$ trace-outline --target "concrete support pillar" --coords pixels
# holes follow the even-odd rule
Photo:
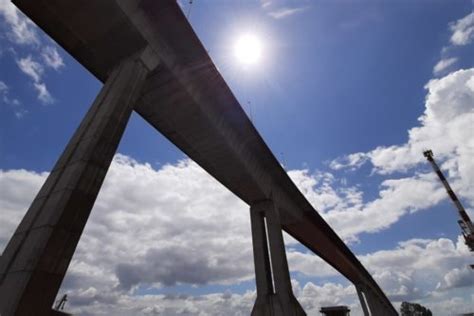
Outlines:
[[[359,286],[356,286],[356,290],[360,301],[361,307],[363,311],[364,316],[370,316],[369,313],[369,311],[367,305],[366,298],[362,290]]]
[[[0,260],[0,315],[48,315],[52,313],[51,308],[106,174],[133,109],[134,103],[139,95],[147,74],[149,70],[140,56],[127,59],[114,69],[85,117],[76,131],[10,240]]]
[[[294,296],[292,291],[291,282],[285,248],[278,211],[272,200],[267,200],[252,205],[250,210],[255,269],[256,277],[257,297],[251,316],[297,316],[306,314]]]
[[[386,315],[388,316],[389,314],[389,313],[386,308],[379,299],[376,299],[376,301],[377,307],[379,311],[379,315]]]
[[[381,312],[380,306],[376,298],[372,293],[368,292],[367,293],[368,300],[370,311],[371,311],[371,315],[374,316],[382,315],[382,310]]]
[[[251,213],[251,224],[253,247],[254,263],[255,267],[256,283],[257,293],[261,294],[265,297],[274,293],[272,277],[269,256],[269,252],[267,240],[267,235],[263,213],[255,211]]]
[[[367,301],[371,316],[377,316],[382,315],[380,316],[392,315],[392,309],[385,306],[379,299],[370,289],[366,287],[366,288],[363,289],[364,294]]]

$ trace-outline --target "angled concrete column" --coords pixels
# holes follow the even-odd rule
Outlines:
[[[377,297],[370,289],[366,287],[364,290],[365,297],[366,297],[370,312],[371,316],[382,316],[389,315],[388,313],[384,312],[384,309],[382,305]]]
[[[380,315],[385,315],[387,316],[391,314],[386,310],[386,307],[380,302],[381,301],[377,299],[376,301],[376,305],[377,304]]]
[[[388,305],[387,303],[382,303],[384,302],[380,301],[381,308],[383,312],[383,315],[387,315],[390,316],[390,315],[394,316],[398,316],[398,314],[395,309],[394,309],[392,305]]]
[[[251,316],[286,316],[307,315],[304,311],[294,296],[292,290],[291,283],[282,231],[278,211],[273,202],[268,200],[251,205],[251,211],[250,209],[256,279],[257,297]]]
[[[376,308],[375,305],[372,294],[371,293],[368,287],[361,285],[359,285],[358,290],[361,290],[363,293],[368,310],[370,316],[378,315],[377,314],[375,308]]]
[[[393,308],[383,301],[378,297],[374,295],[373,294],[373,298],[374,304],[373,302],[374,308],[377,312],[374,314],[372,315],[379,315],[388,316],[392,315],[396,316],[398,315],[396,311]]]
[[[377,316],[382,315],[380,307],[376,299],[372,294],[368,294],[368,302],[370,311],[372,316]]]
[[[141,57],[134,57],[124,61],[113,70],[104,86],[70,141],[10,240],[0,260],[0,314],[4,316],[17,315],[51,315],[51,308],[105,176],[133,109],[134,104],[140,92],[148,71]]]
[[[369,313],[365,296],[362,290],[359,286],[355,286],[360,302],[364,315],[365,316],[370,316]]]

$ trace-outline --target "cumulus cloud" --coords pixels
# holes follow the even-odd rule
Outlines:
[[[115,160],[99,197],[88,228],[101,233],[99,239],[111,244],[127,235],[131,241],[127,248],[134,249],[135,257],[117,257],[115,261],[121,264],[110,268],[111,273],[115,274],[122,288],[128,289],[147,280],[151,283],[170,285],[181,283],[206,284],[215,282],[224,283],[246,280],[252,277],[252,268],[244,263],[252,261],[248,211],[248,207],[223,188],[192,162],[185,160],[176,165],[168,165],[157,171],[146,164],[140,164],[129,158],[118,155]],[[347,240],[355,240],[360,233],[378,231],[392,224],[405,214],[433,205],[444,197],[444,190],[435,187],[432,174],[420,174],[413,178],[384,181],[379,198],[364,203],[361,191],[354,187],[333,188],[335,179],[330,173],[310,173],[306,170],[293,170],[288,173],[310,202],[319,208],[323,216],[338,233]],[[310,262],[299,261],[301,254],[291,251],[288,256],[292,266],[319,271],[320,276],[334,275],[334,271],[315,256]],[[167,241],[159,246],[143,247],[151,241],[166,238]],[[183,253],[193,254],[189,263],[184,263]],[[188,271],[187,264],[191,264],[195,269],[179,276],[179,271]],[[228,249],[248,249],[237,255]],[[158,262],[167,269],[161,270],[152,265]],[[213,241],[210,246],[203,236]],[[111,259],[121,253],[110,254]],[[226,217],[221,216],[224,209]],[[203,191],[209,192],[203,197]],[[102,227],[109,228],[101,232]]]
[[[422,154],[425,149],[433,149],[436,158],[447,175],[453,188],[466,203],[468,210],[474,203],[474,192],[468,188],[474,187],[474,140],[473,136],[474,116],[474,68],[455,71],[441,78],[431,80],[426,86],[427,92],[424,114],[419,118],[420,125],[409,130],[407,143],[401,145],[381,146],[369,152],[354,154],[357,159],[352,159],[350,155],[336,160],[330,163],[335,170],[344,167],[357,168],[365,158],[373,165],[374,172],[384,175],[390,175],[396,172],[405,172],[421,164],[428,164]],[[412,207],[419,209],[434,205],[443,197],[439,180],[429,174],[413,176],[405,179],[393,179],[385,180],[382,184],[381,197],[387,199],[397,196],[401,199],[410,198]],[[406,189],[414,191],[424,195],[423,199],[418,199]]]
[[[445,290],[455,288],[470,287],[474,286],[474,272],[472,268],[466,266],[462,268],[455,268],[448,272],[443,278],[442,282],[438,283],[437,290]]]
[[[136,315],[163,315],[167,316],[176,315],[198,316],[205,315],[249,315],[255,300],[255,291],[248,291],[241,294],[229,293],[231,292],[200,295],[170,294],[152,294],[133,296],[117,292],[104,294],[95,288],[91,287],[83,290],[75,290],[69,294],[69,305],[68,311],[72,311],[76,314],[85,315],[115,315],[119,316]]]
[[[455,159],[464,165],[466,156],[472,156],[474,141],[471,136],[472,128],[472,123],[474,119],[474,68],[458,70],[443,77],[429,81],[425,87],[428,91],[425,106],[425,112],[419,119],[420,125],[409,130],[407,143],[400,145],[395,145],[387,147],[381,146],[365,154],[361,153],[353,154],[359,157],[367,156],[369,161],[373,164],[375,171],[381,174],[388,174],[399,171],[405,171],[424,161],[422,151],[428,148],[432,148],[438,157],[448,159]],[[347,162],[343,167],[357,167],[364,158],[352,159],[348,156],[343,159]],[[333,164],[336,168],[342,168],[337,159]],[[474,170],[466,166],[469,170],[468,175],[472,177]]]
[[[2,251],[17,225],[42,184],[45,180],[47,173],[39,173],[23,170],[0,170],[0,185],[2,189],[0,191],[0,211],[2,215],[0,221],[0,248]]]
[[[378,251],[363,255],[359,255],[358,258],[373,276],[393,302],[410,301],[431,297],[440,292],[474,285],[474,273],[469,265],[473,259],[461,236],[455,242],[445,238],[433,239],[413,239],[400,242],[396,248]],[[338,273],[320,264],[320,259],[309,253],[290,251],[288,256],[290,267],[308,276],[334,276]]]
[[[468,315],[473,312],[474,306],[474,297],[471,296],[470,300],[466,300],[462,297],[456,296],[449,298],[445,299],[441,299],[437,298],[430,301],[429,304],[430,310],[433,311],[433,315]],[[436,311],[442,311],[439,313]]]
[[[443,161],[443,167],[448,168],[450,177],[456,177],[454,185],[455,189],[460,190],[472,205],[474,201],[474,195],[466,192],[466,188],[472,187],[474,175],[474,164],[470,159],[474,154],[474,138],[472,137],[474,121],[474,68],[462,69],[448,74],[442,78],[430,80],[425,87],[427,91],[424,114],[419,119],[420,125],[408,130],[408,141],[402,145],[380,146],[371,151],[364,153],[356,153],[337,158],[329,164],[334,171],[346,168],[354,170],[367,162],[371,162],[374,171],[382,175],[387,175],[397,172],[404,172],[425,162],[421,152],[427,149],[433,149],[439,160]],[[474,37],[474,12],[450,24],[451,36],[450,41],[452,45],[463,46],[471,43]],[[439,75],[459,60],[455,57],[444,57],[434,66],[433,73]]]
[[[457,58],[453,57],[454,58],[450,58],[442,59],[434,66],[433,71],[434,74],[440,74],[452,65],[458,60]]]
[[[118,315],[150,315],[160,312],[164,315],[210,315],[223,314],[248,315],[255,298],[255,292],[199,295],[167,295],[155,293],[161,289],[176,285],[199,286],[210,285],[229,286],[253,280],[254,274],[248,206],[239,200],[192,161],[185,160],[156,169],[145,163],[141,163],[122,155],[117,155],[112,164],[60,291],[69,294],[69,302],[74,312],[89,315],[104,313]],[[448,292],[461,285],[455,269],[462,267],[469,261],[469,252],[460,239],[457,244],[447,239],[433,240],[411,240],[400,243],[398,247],[358,256],[363,263],[392,298],[422,298],[436,291]],[[47,174],[21,170],[0,171],[0,204],[2,216],[0,220],[0,246],[3,248]],[[327,173],[311,174],[304,170],[294,170],[290,173],[311,201],[319,201],[326,206],[322,216],[337,218],[338,211],[332,214],[331,210],[338,205],[363,205],[360,194],[352,188],[343,194],[331,187],[335,177]],[[295,294],[309,315],[318,315],[319,306],[335,304],[347,304],[355,311],[360,311],[353,287],[336,283],[316,284],[309,282],[300,285],[294,281]],[[339,274],[315,255],[297,250],[292,244],[287,252],[291,270],[313,277],[333,277]],[[348,215],[339,212],[340,219]],[[344,226],[339,226],[337,230],[344,231]],[[439,280],[445,282],[438,286]]]
[[[450,28],[453,33],[449,41],[454,45],[463,46],[471,43],[474,38],[474,12],[472,12],[466,16],[451,24]]]
[[[156,287],[181,283],[200,284],[236,282],[253,277],[253,266],[248,208],[195,164],[189,161],[183,161],[175,165],[167,165],[156,171],[149,164],[140,164],[127,157],[118,155],[114,161],[95,206],[61,290],[69,293],[70,301],[81,314],[96,314],[104,309],[107,314],[123,315],[152,313],[162,309],[166,314],[173,315],[182,313],[197,314],[200,309],[212,311],[220,304],[231,310],[238,310],[238,306],[227,306],[228,299],[220,302],[222,295],[171,299],[162,295],[153,295],[150,300],[132,295],[128,290],[139,287]],[[0,197],[1,214],[0,241],[3,247],[47,174],[40,174],[23,170],[0,171],[1,192]],[[247,314],[253,304],[253,299],[247,299],[243,314]]]
[[[76,253],[74,266],[82,267],[77,273],[85,271],[89,274],[97,266],[107,269],[108,273],[113,276],[120,287],[127,289],[139,284],[143,285],[160,284],[170,285],[182,283],[194,284],[225,283],[251,279],[253,274],[249,211],[248,207],[194,163],[187,160],[155,170],[149,164],[140,164],[127,157],[118,155],[115,159],[97,201],[81,242]],[[7,201],[1,205],[12,205],[9,210],[16,209],[16,216],[7,216],[11,221],[2,224],[2,240],[13,231],[13,224],[25,210],[30,200],[25,199],[22,206],[9,200],[19,195],[34,197],[34,184],[38,189],[37,174],[20,171],[2,171],[2,186],[13,188],[8,192],[2,191],[2,198]],[[29,189],[29,195],[20,189],[15,190],[21,180],[29,183],[22,186]],[[102,254],[90,258],[89,253]]]
[[[0,14],[3,18],[9,27],[8,35],[9,39],[18,44],[22,44],[37,45],[40,41],[37,33],[34,24],[21,13],[13,4],[10,0],[0,0]]]
[[[307,170],[293,170],[288,172],[292,179],[305,196],[337,233],[347,242],[357,241],[360,233],[377,232],[387,228],[398,221],[402,216],[434,206],[447,196],[436,178],[434,173],[418,173],[412,176],[385,180],[380,184],[378,196],[370,200],[364,200],[363,192],[356,186],[345,186],[331,173],[316,172],[312,174]]]
[[[456,242],[443,238],[431,240],[414,239],[399,243],[398,248],[391,250],[384,250],[358,257],[364,265],[365,265],[389,296],[398,301],[403,300],[412,300],[431,295],[433,291],[440,289],[439,280],[446,279],[445,275],[456,269],[462,269],[467,268],[471,261],[471,256],[461,237],[460,236]],[[463,286],[461,282],[450,282],[450,288],[455,288]]]
[[[122,294],[117,295],[105,303],[99,292],[95,288],[90,288],[81,292],[76,291],[69,301],[77,307],[73,310],[82,315],[104,314],[123,315],[193,315],[197,316],[208,315],[249,315],[256,298],[256,291],[247,291],[243,293],[233,293],[228,291],[223,293],[215,293],[203,295],[164,294],[149,294],[141,296],[130,296]],[[309,316],[320,315],[319,310],[321,306],[342,304],[351,306],[352,315],[362,315],[356,299],[354,287],[335,283],[329,283],[319,286],[311,282],[301,285],[297,281],[292,281],[295,295]]]

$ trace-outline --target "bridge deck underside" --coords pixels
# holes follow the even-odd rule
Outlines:
[[[153,37],[145,36],[113,0],[94,1],[56,0],[15,0],[14,3],[86,68],[103,82],[118,61],[151,45],[162,62],[150,75],[136,110],[141,116],[231,191],[248,204],[273,197],[281,207],[283,228],[288,233],[321,257],[354,283],[363,283],[374,291],[383,300],[389,303],[384,294],[366,270],[342,241],[303,196],[293,183],[267,146],[240,106],[174,0],[142,0],[139,8],[148,23],[147,30]]]

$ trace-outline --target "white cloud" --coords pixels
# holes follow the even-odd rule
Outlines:
[[[44,72],[44,68],[41,64],[34,60],[32,56],[28,55],[26,58],[22,58],[18,60],[17,59],[17,64],[21,71],[27,75],[36,83],[40,82],[42,78],[41,78]]]
[[[467,266],[472,262],[472,256],[460,236],[456,243],[446,238],[434,239],[413,239],[402,242],[395,249],[381,250],[371,253],[357,256],[373,276],[392,302],[413,301],[430,302],[435,297],[446,302],[434,308],[435,314],[447,315],[445,311],[449,303],[449,295],[445,295],[451,290],[462,289],[474,285],[474,271]],[[288,252],[290,267],[309,276],[321,276],[320,265],[312,254],[297,252]],[[341,298],[335,294],[336,300]],[[334,270],[333,275],[338,275]],[[329,270],[327,276],[331,275]]]
[[[277,9],[268,12],[269,15],[274,18],[277,19],[285,18],[295,14],[300,13],[306,10],[308,8],[306,7],[298,7],[294,8],[285,7]]]
[[[0,0],[0,14],[4,19],[6,23],[10,28],[7,34],[10,40],[18,44],[31,44],[35,45],[39,44],[39,40],[34,24],[21,13],[13,4],[10,0]]]
[[[37,94],[37,98],[44,104],[49,104],[55,102],[47,88],[46,83],[41,79],[45,71],[45,66],[53,69],[57,71],[64,66],[64,62],[56,47],[48,45],[44,47],[38,32],[37,27],[13,5],[12,1],[6,0],[0,0],[0,16],[2,16],[7,26],[6,32],[7,38],[14,44],[21,45],[28,44],[30,53],[26,58],[16,59],[15,47],[9,47],[7,51],[11,51],[20,70],[33,80],[33,87]],[[17,107],[15,114],[20,117],[24,115],[26,111]],[[37,55],[41,59],[43,63],[33,57]]]
[[[470,205],[474,205],[474,191],[470,190],[474,185],[474,162],[472,158],[474,154],[474,98],[474,68],[455,71],[441,78],[431,80],[426,86],[427,92],[424,114],[419,118],[420,126],[410,129],[408,133],[408,141],[404,144],[385,147],[381,146],[367,153],[356,153],[357,157],[368,157],[376,172],[383,175],[388,175],[397,172],[405,172],[412,168],[421,164],[428,165],[421,152],[427,149],[433,149],[436,158],[441,165],[442,169],[446,171],[450,182],[456,192]],[[344,158],[345,166],[354,168],[360,165],[361,159]],[[337,167],[342,165],[340,158],[331,164]],[[437,177],[429,181],[439,182]],[[433,204],[437,198],[430,200]]]
[[[426,163],[421,153],[427,149],[433,149],[438,159],[444,161],[443,166],[449,169],[449,177],[458,176],[454,185],[455,189],[460,190],[464,197],[469,199],[469,203],[474,203],[474,194],[469,194],[466,189],[474,185],[474,166],[471,158],[474,154],[474,101],[474,68],[458,70],[438,79],[430,80],[425,87],[428,91],[425,104],[425,112],[419,119],[420,125],[408,130],[408,141],[403,145],[380,146],[369,152],[351,154],[335,159],[330,163],[330,167],[335,170],[347,168],[355,170],[368,161],[372,164],[376,173],[387,175],[396,172],[405,172],[421,163]],[[450,25],[452,35],[450,40],[451,44],[460,46],[470,44],[474,37],[474,11]],[[434,74],[440,74],[458,60],[455,56],[450,58],[443,58],[435,65],[433,70]],[[447,50],[446,46],[443,50],[443,55]]]
[[[297,282],[293,282],[293,287],[295,295],[305,311],[306,311],[307,315],[321,315],[319,311],[322,306],[347,305],[351,307],[351,315],[362,315],[357,307],[358,307],[358,303],[356,296],[355,288],[351,285],[343,286],[345,285],[329,282],[325,283],[321,286],[317,285],[312,282],[307,282],[304,286],[300,286]]]
[[[443,277],[443,281],[437,284],[437,290],[443,290],[455,288],[466,287],[470,287],[474,286],[474,270],[466,265],[465,267],[461,268],[455,268],[450,271]]]
[[[63,67],[64,67],[64,62],[62,58],[55,47],[51,46],[47,46],[43,48],[41,55],[43,60],[47,66],[52,68],[57,71],[58,70]]]
[[[224,293],[216,293],[204,295],[165,294],[152,294],[136,296],[132,296],[115,292],[113,293],[102,293],[94,287],[83,290],[76,290],[69,293],[69,303],[73,306],[72,310],[67,309],[75,314],[86,315],[115,315],[119,316],[138,315],[162,315],[166,316],[179,315],[195,316],[214,315],[233,315],[240,316],[249,315],[255,299],[255,291],[249,291],[242,294]]]
[[[0,98],[1,102],[10,108],[14,113],[16,117],[20,119],[21,118],[25,116],[28,112],[21,106],[21,102],[17,99],[10,96],[10,89],[6,83],[0,80]]]
[[[143,234],[143,242],[129,244],[130,248],[146,245],[148,240],[157,240],[167,235],[168,241],[159,247],[134,249],[136,255],[133,260],[122,260],[118,256],[114,262],[127,262],[110,268],[111,273],[116,274],[124,289],[146,280],[167,285],[181,282],[203,284],[211,282],[226,283],[252,278],[251,268],[241,270],[240,263],[251,259],[251,252],[245,252],[246,257],[235,257],[236,253],[227,253],[225,249],[250,249],[250,237],[247,207],[223,188],[193,163],[184,161],[175,166],[169,165],[159,170],[154,170],[148,165],[141,165],[123,156],[117,156],[97,202],[88,229],[107,227],[118,234],[104,232],[99,238],[112,244],[123,236],[132,236],[139,233],[130,229],[130,224],[139,230],[151,227],[149,232]],[[317,207],[322,215],[339,234],[348,241],[356,240],[359,233],[380,231],[394,223],[403,215],[435,204],[445,196],[443,189],[435,186],[434,175],[430,174],[383,182],[379,198],[364,203],[361,191],[354,187],[334,188],[334,177],[327,173],[309,174],[308,170],[295,170],[288,173],[311,203]],[[174,267],[178,270],[189,270],[173,263],[182,260],[181,251],[190,253],[202,248],[208,249],[193,255],[193,266],[197,266],[195,272],[180,276],[176,272],[172,278],[164,272],[150,267],[151,263],[158,262],[160,257],[169,258],[170,267]],[[334,275],[335,272],[315,256],[306,269],[318,269],[322,275]],[[208,246],[201,246],[202,238],[201,234],[220,241]],[[289,252],[289,259],[297,267],[304,268],[295,262],[300,254]],[[220,219],[223,210],[227,210],[225,219]],[[294,239],[286,238],[287,243],[295,244]],[[219,267],[214,266],[215,260],[221,261]],[[171,221],[170,211],[176,220]],[[169,261],[162,261],[163,267]],[[185,235],[182,230],[190,230]],[[190,244],[184,240],[194,240]],[[222,258],[211,253],[221,254]],[[203,191],[209,192],[203,197]],[[182,223],[178,228],[175,223]],[[149,191],[151,187],[157,191]],[[197,217],[193,214],[202,213]],[[111,257],[118,255],[114,252]],[[237,238],[232,236],[245,236]]]
[[[467,267],[471,260],[471,256],[461,237],[459,237],[456,243],[448,239],[442,238],[435,240],[426,240],[414,239],[399,243],[398,248],[391,250],[382,250],[374,253],[358,257],[362,262],[380,283],[387,292],[396,296],[405,292],[409,294],[408,297],[399,297],[398,300],[412,300],[418,298],[410,295],[421,295],[426,296],[439,289],[439,280],[442,280],[446,274],[455,269]],[[451,288],[462,286],[461,284],[450,283]],[[394,276],[400,278],[401,281],[397,282],[393,281]],[[388,281],[383,281],[385,277]]]
[[[445,299],[437,299],[430,301],[429,308],[433,311],[433,315],[469,315],[474,309],[474,300],[466,300],[461,297],[452,297]],[[442,311],[439,313],[435,311]]]
[[[316,172],[312,174],[307,170],[289,170],[289,175],[308,200],[331,226],[346,242],[358,241],[358,235],[365,232],[377,232],[387,228],[398,221],[401,217],[413,212],[423,210],[440,202],[446,195],[433,173],[419,173],[409,177],[385,180],[380,184],[378,197],[364,202],[363,193],[357,186],[348,186],[341,184],[339,180],[329,173]]]
[[[23,170],[0,170],[0,185],[2,189],[0,191],[0,212],[2,215],[0,219],[0,248],[2,251],[17,225],[42,184],[46,177],[47,173],[39,173]]]
[[[474,38],[474,12],[471,12],[470,14],[464,17],[453,23],[450,27],[451,31],[453,32],[450,40],[453,45],[463,46],[471,43]]]
[[[254,292],[239,294],[226,293],[195,296],[185,295],[138,295],[137,289],[158,289],[176,284],[199,286],[210,284],[228,286],[254,278],[248,207],[194,163],[187,160],[155,170],[148,164],[139,163],[125,156],[117,155],[110,169],[78,247],[60,293],[68,292],[70,305],[76,313],[90,314],[139,315],[161,311],[164,316],[185,313],[192,315],[236,314],[247,315],[254,302]],[[460,239],[456,244],[447,239],[432,240],[410,240],[399,244],[397,248],[358,256],[387,292],[395,298],[424,298],[432,292],[448,293],[459,285],[455,271],[469,262],[469,252]],[[364,204],[358,191],[347,188],[348,192],[335,190],[331,185],[336,179],[328,173],[317,173],[311,177],[306,170],[294,170],[291,174],[312,201],[321,201],[326,207],[322,215],[330,218],[335,228],[347,235],[355,233],[339,223],[341,218],[349,216],[363,227],[369,225],[365,217],[373,217],[376,223],[390,211],[389,207],[378,213],[365,209],[355,214],[332,210],[338,207],[351,209],[350,205],[369,208],[371,203]],[[0,171],[0,182],[4,190],[0,191],[0,212],[5,215],[0,218],[0,246],[4,246],[47,174],[20,170]],[[309,282],[303,285],[294,284],[295,293],[309,315],[317,315],[320,305],[346,304],[356,311],[360,311],[353,287],[332,283],[317,285]],[[331,277],[339,274],[314,254],[300,252],[291,246],[287,256],[291,270],[311,276]],[[386,183],[388,190],[395,190],[398,184]],[[425,181],[423,174],[419,178],[406,181]],[[397,200],[397,193],[390,192],[387,196],[394,195],[393,201]],[[405,190],[414,191],[414,187],[408,186]],[[440,280],[444,280],[443,286],[437,286]],[[413,196],[426,194],[413,192]],[[389,198],[382,194],[381,200]]]
[[[140,296],[131,296],[117,293],[105,295],[93,287],[79,291],[70,292],[70,303],[75,307],[74,312],[83,315],[102,314],[125,315],[194,315],[198,316],[213,315],[249,315],[255,301],[256,296],[255,291],[247,291],[241,294],[229,292],[201,295],[167,294],[169,295],[151,294]],[[319,310],[321,306],[340,304],[350,305],[353,312],[351,315],[361,315],[356,299],[354,287],[333,283],[329,283],[319,286],[311,282],[301,285],[297,281],[292,281],[295,295],[309,316],[320,316]]]
[[[444,191],[438,187],[433,174],[419,174],[412,177],[397,179],[392,179],[383,181],[377,198],[362,205],[358,204],[348,208],[334,209],[328,212],[325,216],[326,220],[345,238],[356,239],[357,235],[364,232],[377,232],[387,228],[398,221],[403,216],[411,212],[422,210],[435,205],[445,197]]]
[[[34,60],[32,56],[28,55],[26,58],[22,58],[17,60],[17,64],[21,71],[28,76],[33,80],[33,86],[37,93],[37,98],[44,104],[50,104],[54,102],[54,100],[47,88],[46,84],[42,81],[42,76],[44,72],[44,66],[38,62]],[[53,62],[58,63],[58,60]],[[49,66],[53,67],[52,65]]]
[[[308,6],[290,6],[292,7],[286,6],[286,2],[279,0],[260,0],[260,5],[263,10],[271,17],[275,19],[280,19],[284,18],[303,12],[309,8]]]
[[[50,104],[54,102],[54,100],[50,93],[49,92],[45,84],[43,83],[33,83],[34,87],[37,92],[37,96],[40,101],[44,104]]]
[[[458,59],[456,58],[449,58],[445,59],[442,59],[434,66],[433,71],[434,74],[439,74],[448,68],[455,63]]]
[[[287,250],[287,257],[290,270],[291,271],[304,273],[305,275],[317,277],[325,277],[336,276],[341,275],[334,268],[325,262],[319,257],[309,252],[303,253],[294,249]]]
[[[149,164],[140,164],[129,158],[119,155],[115,159],[97,201],[76,254],[71,272],[74,277],[76,266],[81,268],[77,273],[82,276],[81,271],[87,271],[86,279],[97,266],[114,276],[115,283],[125,289],[139,285],[168,285],[180,283],[197,284],[217,283],[222,284],[251,279],[253,275],[252,257],[250,228],[248,207],[195,164],[187,160],[155,170]],[[12,189],[11,192],[4,192],[2,207],[10,205],[9,210],[17,209],[17,216],[7,216],[13,220],[1,225],[3,239],[15,229],[13,224],[25,210],[34,193],[33,186],[39,186],[37,179],[38,175],[17,171],[2,172],[1,185]],[[23,188],[14,189],[23,180],[27,183],[23,186],[29,189],[29,194],[25,193]],[[18,195],[31,197],[23,200],[23,206],[15,202]],[[92,252],[103,256],[89,256]],[[134,253],[133,257],[128,256],[130,252]]]
[[[216,284],[227,285],[253,279],[253,261],[248,207],[195,164],[187,160],[155,170],[149,164],[141,164],[125,156],[117,155],[110,169],[64,282],[62,292],[67,291],[71,303],[77,312],[88,314],[106,313],[115,315],[146,314],[162,311],[166,316],[187,313],[196,316],[201,310],[206,314],[248,315],[255,299],[254,291],[243,294],[216,294],[199,296],[134,295],[127,290],[139,287],[160,287],[178,284],[191,284],[195,285]],[[1,213],[7,215],[0,218],[0,243],[3,247],[47,174],[40,174],[23,170],[0,171],[0,183],[7,189],[0,192]]]
[[[358,168],[364,164],[368,159],[368,157],[366,153],[358,152],[360,153],[356,153],[350,154],[346,156],[338,158],[330,162],[329,167],[334,170],[338,170],[346,168],[350,168],[350,169],[354,170]]]

